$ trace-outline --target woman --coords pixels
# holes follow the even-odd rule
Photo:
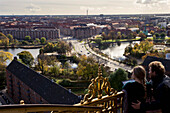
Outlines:
[[[126,83],[123,87],[123,91],[125,92],[124,105],[124,113],[145,113],[144,111],[140,110],[133,109],[131,105],[133,103],[131,102],[137,103],[137,100],[143,102],[145,101],[145,83],[146,73],[145,69],[141,66],[137,66],[135,67],[134,67],[131,78],[134,79],[134,82],[130,82]]]

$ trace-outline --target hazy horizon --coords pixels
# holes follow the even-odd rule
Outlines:
[[[101,14],[108,15],[129,14],[169,14],[170,12],[170,4],[170,0],[104,0],[88,0],[84,1],[80,0],[47,0],[49,1],[43,0],[0,0],[0,15],[86,15],[88,9],[88,15],[97,15]]]

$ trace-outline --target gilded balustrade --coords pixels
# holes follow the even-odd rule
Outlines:
[[[101,68],[100,66],[98,72],[98,77],[95,77],[97,78],[90,80],[93,82],[89,85],[88,89],[88,93],[85,95],[83,100],[78,104],[76,105],[80,105],[97,106],[102,106],[103,109],[102,112],[106,112],[113,113],[112,112],[116,113],[118,112],[122,113],[123,112],[122,110],[123,96],[123,92],[118,92],[112,88],[111,89],[110,82],[109,84],[108,78],[106,78],[102,77],[102,73]]]

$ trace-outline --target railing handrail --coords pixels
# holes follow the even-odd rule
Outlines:
[[[0,113],[21,113],[34,112],[55,111],[69,111],[73,112],[78,111],[99,111],[99,113],[102,109],[102,107],[94,106],[85,106],[73,105],[69,105],[53,104],[26,104],[22,105],[18,104],[15,104],[11,105],[1,105],[0,108]]]

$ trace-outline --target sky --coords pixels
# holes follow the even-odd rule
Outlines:
[[[87,9],[89,15],[95,15],[104,14],[104,15],[108,14],[112,15],[117,14],[152,14],[169,13],[170,15],[170,0],[0,0],[0,15],[86,15],[87,13]]]

